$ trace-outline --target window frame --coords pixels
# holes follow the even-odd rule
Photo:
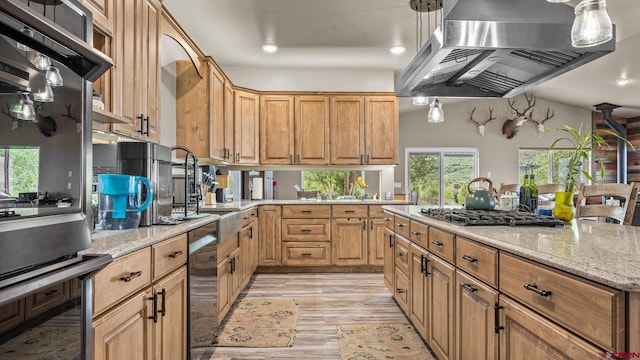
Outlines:
[[[518,164],[517,168],[518,174],[518,179],[522,179],[525,173],[521,173],[520,164],[520,151],[534,151],[547,152],[549,159],[547,173],[547,178],[545,182],[536,181],[537,184],[549,184],[553,183],[553,161],[552,157],[554,152],[569,151],[575,151],[575,148],[567,147],[559,147],[551,149],[547,147],[519,147],[518,150]],[[583,161],[583,170],[592,175],[593,154],[589,152],[588,158]],[[589,179],[583,179],[584,183],[589,183]],[[562,183],[562,179],[559,179],[558,183]]]

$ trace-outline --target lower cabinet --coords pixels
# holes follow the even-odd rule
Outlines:
[[[155,359],[186,359],[187,339],[186,335],[187,315],[187,298],[188,292],[186,276],[187,271],[185,265],[181,268],[157,283],[154,287],[155,296],[157,297],[156,304],[157,309],[154,318],[154,343]]]
[[[429,337],[428,331],[429,325],[427,315],[429,312],[428,298],[429,300],[429,273],[427,268],[428,262],[428,254],[426,250],[412,243],[411,248],[411,302],[410,319],[416,329],[423,339],[428,341]]]
[[[258,259],[258,242],[257,221],[252,221],[240,231],[239,237],[241,252],[241,287],[243,288],[249,281],[253,273],[257,267]]]
[[[385,228],[384,258],[383,269],[384,282],[386,287],[392,294],[395,293],[394,286],[394,262],[395,236],[394,232],[388,228]]]
[[[448,360],[455,359],[454,331],[455,327],[455,271],[454,267],[437,257],[430,254],[429,259],[429,282],[430,296],[429,300],[430,308],[428,322],[430,327],[428,343],[439,360]]]
[[[340,218],[338,219],[332,219],[332,253],[334,265],[366,265],[368,260],[367,245],[367,220],[360,218]]]
[[[281,226],[282,208],[278,205],[264,205],[259,207],[259,213],[258,217],[259,227],[259,250],[258,265],[281,265],[282,261],[282,256],[281,252],[282,242]]]
[[[368,265],[383,266],[384,264],[385,242],[385,233],[386,223],[383,218],[369,218],[368,243]]]

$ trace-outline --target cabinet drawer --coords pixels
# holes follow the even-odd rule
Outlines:
[[[429,231],[429,237],[428,250],[451,263],[455,265],[454,251],[455,253],[455,235],[432,227],[430,227],[428,233]]]
[[[409,237],[410,239],[410,220],[406,218],[396,215],[395,214],[394,221],[394,231],[408,239]]]
[[[386,217],[385,213],[382,209],[382,205],[369,205],[369,210],[368,214],[369,218],[381,218]]]
[[[367,205],[333,205],[333,210],[332,208],[334,218],[367,218]]]
[[[153,280],[157,280],[171,271],[186,263],[188,250],[187,249],[187,234],[183,234],[152,246],[153,266]]]
[[[331,242],[287,242],[282,245],[283,252],[282,256],[284,265],[320,266],[329,265],[331,264],[331,255],[330,251],[331,247]]]
[[[248,209],[243,211],[242,214],[242,226],[243,228],[248,225],[255,219],[257,219],[257,213],[258,211],[257,206],[256,208]]]
[[[282,219],[282,241],[330,241],[330,229],[331,223],[330,219]]]
[[[604,348],[610,351],[619,351],[624,348],[624,293],[549,268],[512,255],[500,253],[500,290]]]
[[[94,294],[93,298],[94,306],[94,315],[101,313],[111,306],[117,303],[134,292],[147,286],[151,283],[151,247],[147,247],[115,260],[102,270],[95,275],[94,282]]]
[[[0,306],[0,333],[3,333],[17,326],[22,323],[25,319],[25,298]]]
[[[239,247],[239,233],[234,233],[236,234],[231,235],[220,241],[222,239],[218,239],[219,241],[217,248],[217,258],[218,262],[222,261],[225,257],[229,256],[231,252],[232,252]]]
[[[417,222],[411,221],[410,226],[410,239],[415,243],[426,249],[428,248],[428,226]]]
[[[404,273],[402,271],[398,271],[398,267],[396,267],[395,276],[395,292],[394,297],[400,307],[406,315],[410,316],[409,309],[409,302],[410,294],[409,296],[410,286],[409,277]]]
[[[458,236],[456,240],[456,251],[457,257],[456,262],[458,267],[464,270],[468,273],[484,281],[492,286],[497,288],[498,250],[479,244],[467,239]]]
[[[395,267],[401,270],[408,275],[410,272],[409,268],[410,264],[410,255],[409,251],[410,247],[410,242],[406,239],[396,235],[394,254],[394,263]]]
[[[51,286],[36,293],[26,298],[26,307],[25,314],[27,320],[43,313],[55,307],[64,303],[70,299],[70,292],[69,281],[65,281],[52,286]]]
[[[282,205],[282,218],[331,218],[331,205]]]
[[[395,231],[395,216],[392,214],[385,211],[384,212],[384,216],[383,218],[385,222],[385,226],[389,229],[393,231]]]

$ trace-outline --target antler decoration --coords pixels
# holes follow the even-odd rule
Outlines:
[[[77,128],[77,132],[80,133],[82,128],[81,121],[81,120],[75,117],[71,114],[71,108],[72,104],[67,105],[65,104],[66,110],[67,108],[67,113],[62,115],[62,117],[65,117],[74,120],[76,123]]]
[[[503,135],[509,139],[513,138],[517,133],[519,129],[525,121],[529,120],[530,115],[536,103],[536,99],[532,93],[530,96],[525,93],[525,97],[527,101],[527,106],[524,110],[520,111],[515,107],[515,100],[508,99],[509,107],[510,107],[513,118],[506,120],[502,127],[502,131]]]
[[[545,131],[544,126],[544,122],[545,122],[550,119],[555,115],[555,111],[554,111],[550,113],[550,108],[547,108],[546,116],[543,120],[538,121],[533,118],[533,109],[531,112],[529,116],[529,120],[536,124],[538,129],[541,133]]]
[[[16,117],[11,115],[10,109],[8,103],[6,106],[6,111],[5,108],[2,108],[2,113],[12,119],[12,122],[11,131],[13,131],[17,129],[19,125],[19,119]]]
[[[496,119],[497,118],[493,116],[493,109],[488,107],[489,111],[489,118],[482,122],[476,121],[473,117],[476,107],[474,107],[470,115],[469,120],[475,124],[481,136],[484,136],[485,125],[489,122]]]

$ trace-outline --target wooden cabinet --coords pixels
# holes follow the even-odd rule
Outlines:
[[[384,218],[369,218],[369,224],[367,237],[368,239],[368,265],[380,266],[384,266],[385,242],[385,234],[386,224]]]
[[[259,208],[258,224],[259,223],[259,253],[258,264],[261,265],[280,265],[282,260],[281,255],[282,240],[281,236],[281,224],[282,210],[281,206],[273,205],[264,205]]]
[[[209,146],[208,157],[219,160],[224,160],[226,155],[225,148],[225,124],[224,113],[225,79],[211,59],[209,62],[209,72],[208,110],[209,132]]]
[[[396,96],[376,96],[372,97],[354,96],[331,96],[331,105],[330,130],[332,139],[331,146],[331,164],[349,165],[360,164],[398,164],[398,105]]]
[[[428,255],[427,251],[419,246],[412,244],[411,247],[411,299],[411,305],[409,317],[414,326],[423,339],[428,340],[430,335],[428,333],[429,329],[428,317],[429,311],[429,286]]]
[[[456,317],[457,321],[455,341],[457,358],[461,360],[475,360],[479,359],[498,360],[498,334],[495,330],[495,306],[498,302],[498,295],[497,291],[457,269],[456,276]]]
[[[114,39],[115,44],[114,55],[116,73],[114,87],[113,112],[120,116],[128,123],[124,124],[114,124],[112,130],[125,135],[151,141],[159,141],[160,106],[159,102],[160,72],[159,55],[160,19],[162,8],[159,0],[115,0]]]
[[[430,307],[429,318],[428,322],[430,327],[428,344],[436,355],[439,360],[448,360],[455,359],[455,268],[436,256],[430,255],[429,262],[429,282],[430,296],[429,300]]]
[[[93,22],[97,25],[102,29],[106,31],[111,32],[113,27],[113,19],[114,13],[113,4],[113,0],[81,0],[82,4],[86,6],[92,13],[93,17]]]
[[[0,334],[4,333],[9,330],[17,326],[22,323],[25,319],[25,299],[22,299],[0,306]]]
[[[295,134],[294,160],[296,165],[329,165],[329,100],[327,96],[321,95],[295,96]]]
[[[239,235],[240,246],[242,254],[241,257],[241,289],[248,283],[258,264],[258,235],[257,214],[258,208],[243,211],[244,218],[243,216],[243,223],[244,225]]]
[[[409,276],[402,271],[396,267],[396,269],[394,272],[394,282],[395,286],[394,293],[394,298],[405,315],[409,316],[409,310],[411,305],[410,301],[411,297],[410,291],[411,291]]]
[[[429,238],[428,249],[431,253],[435,254],[451,263],[455,264],[455,235],[451,233],[433,227],[429,227]]]
[[[235,150],[234,146],[235,136],[235,121],[234,117],[235,111],[234,105],[235,97],[235,93],[233,88],[228,80],[226,80],[224,86],[224,115],[223,113],[224,121],[224,151],[223,160],[233,163],[235,159]]]
[[[394,291],[394,261],[395,239],[395,233],[387,227],[385,229],[384,258],[383,269],[384,284],[393,295]]]
[[[218,302],[218,322],[222,321],[230,309],[232,304],[239,294],[242,286],[242,260],[240,242],[240,233],[230,234],[226,239],[220,239],[217,249],[217,280]]]
[[[332,264],[332,222],[330,218],[331,212],[331,205],[284,205],[282,209],[282,261],[283,265],[308,266],[327,266]]]
[[[295,129],[294,116],[294,97],[283,95],[260,96],[260,164],[275,165],[294,164]]]
[[[234,147],[235,153],[235,164],[251,164],[255,165],[259,163],[259,95],[245,91],[235,90],[235,110],[234,115],[235,137]]]
[[[291,242],[283,242],[282,249],[282,261],[283,265],[296,266],[326,266],[331,265],[331,243],[327,241],[322,242],[318,241]]]
[[[603,351],[598,349],[582,340],[574,334],[562,328],[514,301],[504,296],[500,296],[500,325],[502,329],[500,333],[500,359],[519,360],[537,359],[541,360],[562,359],[602,359]]]
[[[498,287],[498,250],[477,243],[463,237],[457,236],[456,241],[457,267],[463,270],[477,278],[496,288]]]
[[[333,216],[332,223],[332,256],[334,265],[366,265],[368,261],[367,219],[368,209],[366,205],[334,205],[332,209]]]
[[[188,293],[187,280],[187,273],[186,266],[183,265],[181,268],[157,283],[153,288],[157,303],[157,311],[153,329],[155,345],[154,347],[155,355],[154,359],[163,359],[167,360],[180,359],[186,359],[187,339],[187,311],[187,297]]]

